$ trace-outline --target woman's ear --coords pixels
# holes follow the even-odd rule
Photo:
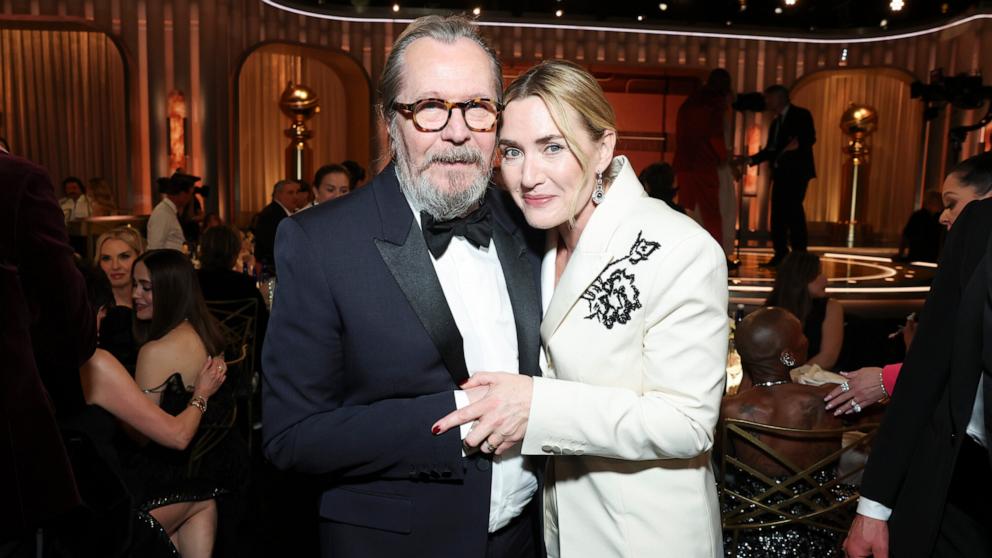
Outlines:
[[[617,140],[617,134],[615,130],[608,129],[604,131],[603,136],[599,142],[596,166],[597,172],[605,173],[612,162]]]

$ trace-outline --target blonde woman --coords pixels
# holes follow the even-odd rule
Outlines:
[[[503,180],[531,226],[549,231],[541,275],[544,316],[541,333],[546,360],[545,376],[476,372],[463,388],[489,387],[486,396],[438,421],[438,433],[478,420],[464,442],[498,456],[518,442],[524,455],[549,455],[545,497],[546,541],[551,557],[722,556],[719,513],[710,456],[724,383],[727,342],[727,272],[723,251],[706,231],[689,218],[646,196],[628,159],[613,155],[617,137],[615,116],[595,78],[575,64],[549,60],[524,73],[507,89],[498,146]]]
[[[110,280],[116,304],[128,308],[132,307],[132,284],[131,273],[134,262],[144,251],[145,243],[140,233],[132,227],[117,227],[100,235],[95,246],[95,263],[100,267]]]

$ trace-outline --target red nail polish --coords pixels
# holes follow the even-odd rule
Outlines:
[[[441,429],[441,427],[439,426],[435,426],[432,428],[432,432],[434,435],[438,435],[440,433]]]

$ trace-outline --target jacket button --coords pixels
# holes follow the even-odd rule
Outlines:
[[[562,450],[562,454],[565,455],[573,455],[574,451],[570,448],[563,448]]]
[[[491,462],[487,459],[483,458],[479,458],[476,463],[477,469],[481,471],[486,471],[490,470],[491,466]]]
[[[552,446],[548,445],[542,445],[541,450],[544,453],[552,453]]]

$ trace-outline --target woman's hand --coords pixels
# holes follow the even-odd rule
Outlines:
[[[209,357],[197,377],[193,392],[193,396],[200,396],[205,398],[209,398],[218,390],[225,380],[226,376],[227,366],[222,356],[216,357]]]
[[[849,414],[858,412],[881,400],[884,396],[882,384],[882,369],[875,367],[866,367],[852,372],[840,372],[848,380],[830,392],[824,399],[827,403],[825,409],[830,410],[836,408],[834,415]]]
[[[483,452],[500,455],[522,440],[526,432],[533,390],[533,379],[528,375],[507,373],[477,373],[461,386],[464,391],[484,387],[489,389],[482,398],[463,408],[452,412],[434,424],[432,431],[436,436],[461,425],[477,421],[464,441],[464,445],[469,448],[480,447]]]

